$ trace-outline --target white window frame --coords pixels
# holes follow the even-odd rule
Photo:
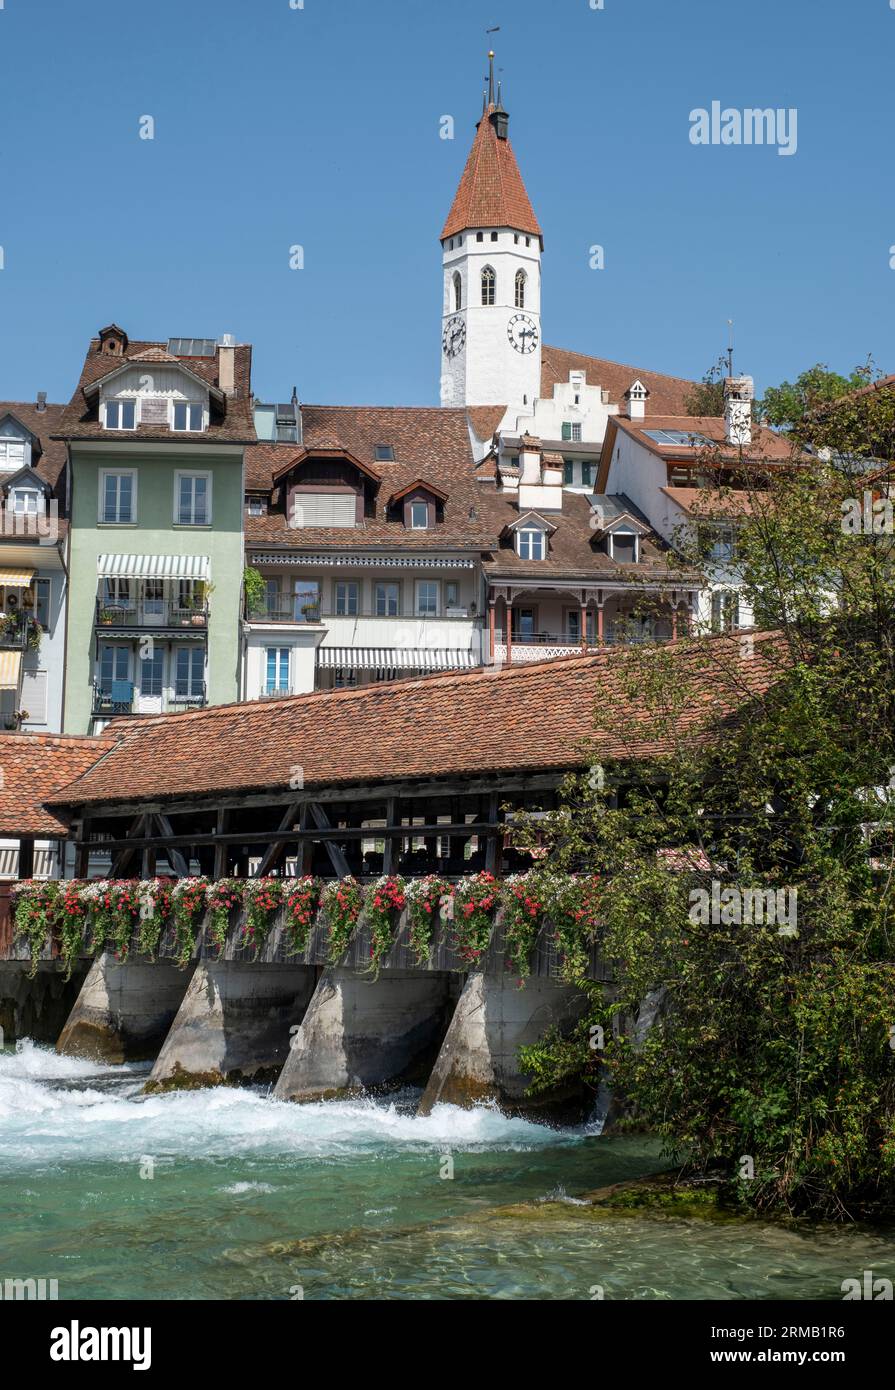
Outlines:
[[[201,470],[185,469],[175,471],[174,480],[174,498],[173,521],[176,527],[206,528],[212,526],[212,497],[213,475],[209,470]],[[180,499],[181,481],[184,477],[194,480],[202,477],[206,482],[206,494],[207,516],[205,521],[197,521],[193,519],[186,521],[180,519]],[[195,513],[195,488],[192,488],[192,512]]]
[[[33,486],[19,486],[10,490],[9,501],[12,505],[9,509],[13,514],[22,515],[30,515],[37,516],[45,510],[40,504],[43,498],[41,490]],[[34,504],[33,509],[26,506],[20,508],[19,500],[27,501],[27,499],[33,499]]]
[[[520,558],[531,561],[541,561],[545,559],[547,553],[546,534],[542,527],[529,526],[519,528],[516,533],[517,541],[516,549]],[[523,553],[523,537],[538,537],[539,554],[534,553],[535,548],[533,542],[528,546],[529,554]]]
[[[99,476],[98,523],[105,526],[133,526],[137,524],[138,510],[138,470],[134,468],[119,468],[100,468]],[[106,478],[110,476],[120,477],[130,476],[132,483],[131,495],[132,499],[132,515],[127,521],[117,520],[106,520],[105,512]],[[118,493],[118,509],[120,512],[120,487]]]
[[[171,401],[170,428],[172,432],[194,433],[205,432],[206,426],[206,413],[204,404],[199,401],[177,399]],[[201,423],[198,430],[190,427],[189,420],[191,412],[196,409],[200,411]],[[187,413],[187,424],[180,428],[176,423],[177,408],[184,408]]]
[[[334,612],[336,616],[355,617],[360,615],[361,590],[359,581],[353,580],[336,580],[334,584]],[[340,603],[344,599],[344,607],[340,609]],[[353,611],[351,606],[352,594],[354,604]],[[340,597],[340,589],[345,591]]]
[[[373,593],[373,599],[374,615],[378,617],[401,617],[402,596],[400,583],[394,581],[380,580],[374,582]],[[388,612],[389,600],[389,595],[387,591],[392,588],[395,590],[396,610],[394,614]],[[381,588],[386,591],[384,595],[385,612],[379,613],[379,596],[377,591]]]
[[[112,397],[104,400],[102,404],[103,425],[105,429],[117,432],[130,432],[137,429],[137,397]],[[132,426],[119,424],[109,426],[108,419],[109,406],[114,406],[118,409],[120,418],[121,407],[126,404],[133,405],[134,415],[134,422]]]
[[[414,590],[414,600],[415,616],[426,618],[439,616],[440,610],[440,580],[420,579],[415,581]],[[434,610],[425,609],[421,608],[420,595],[423,586],[431,586],[434,590]]]
[[[16,473],[28,465],[27,441],[19,437],[2,435],[0,439],[0,472],[7,473]],[[11,448],[21,449],[22,453],[21,459],[11,462],[9,458],[9,452]]]
[[[410,513],[411,529],[429,529],[429,504],[423,501],[417,500],[410,502]],[[414,508],[423,508],[425,515],[425,520],[421,526],[414,519]]]
[[[291,690],[291,685],[293,670],[293,650],[291,646],[275,645],[263,647],[264,659],[264,666],[262,679],[264,696],[274,696],[280,694],[288,694]],[[268,678],[269,656],[271,652],[275,652],[275,677],[276,685],[272,688],[268,688]],[[284,653],[286,658],[285,686],[280,684],[282,677],[282,660]]]

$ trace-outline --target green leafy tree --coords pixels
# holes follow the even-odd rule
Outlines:
[[[762,415],[770,426],[786,430],[800,430],[809,420],[835,400],[871,384],[876,374],[869,360],[867,364],[852,371],[847,377],[831,370],[825,364],[817,364],[801,373],[794,382],[784,381],[778,386],[768,388],[761,404]]]
[[[763,630],[610,653],[590,756],[604,775],[570,778],[559,810],[536,826],[548,843],[548,868],[596,872],[604,883],[601,953],[616,966],[617,996],[581,979],[591,998],[591,1012],[571,1038],[548,1037],[522,1054],[539,1090],[576,1078],[595,1085],[594,1030],[603,1029],[602,1071],[630,1115],[662,1136],[669,1154],[693,1170],[718,1172],[751,1208],[841,1218],[895,1208],[895,942],[893,936],[895,805],[895,558],[892,526],[858,530],[843,523],[864,483],[853,460],[893,408],[889,392],[873,391],[849,397],[843,416],[822,417],[815,429],[838,447],[827,456],[775,471],[754,461],[755,481],[738,519],[734,575]],[[704,494],[726,522],[733,489]],[[872,491],[885,523],[884,500],[878,483]]]

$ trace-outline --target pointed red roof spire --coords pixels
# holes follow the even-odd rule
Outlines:
[[[528,196],[508,135],[508,113],[504,110],[499,93],[495,103],[493,53],[489,53],[490,67],[487,99],[472,148],[451,209],[441,235],[442,240],[466,229],[506,227],[541,238],[542,232]]]

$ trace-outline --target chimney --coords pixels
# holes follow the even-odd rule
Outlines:
[[[642,382],[635,380],[624,395],[628,405],[629,416],[632,420],[644,418],[646,402],[649,392]]]
[[[235,337],[228,333],[222,336],[218,347],[219,369],[219,387],[229,396],[235,394]]]
[[[526,433],[521,437],[519,450],[520,484],[541,484],[541,463],[542,449],[540,440]]]
[[[46,410],[47,391],[40,391],[37,393],[36,408],[38,412],[42,413]]]
[[[749,446],[752,441],[752,403],[754,396],[754,383],[751,376],[727,377],[724,382],[724,409],[725,437],[728,444],[742,447]]]

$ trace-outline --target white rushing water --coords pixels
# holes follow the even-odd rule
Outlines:
[[[360,1099],[300,1105],[276,1101],[257,1090],[221,1088],[143,1096],[146,1066],[108,1066],[65,1057],[26,1041],[13,1052],[0,1053],[0,1160],[5,1168],[50,1162],[131,1159],[142,1150],[162,1156],[215,1158],[264,1154],[323,1159],[369,1150],[430,1148],[519,1151],[581,1141],[589,1131],[579,1129],[559,1131],[504,1116],[492,1108],[463,1109],[439,1104],[429,1117],[417,1117],[393,1102]]]

